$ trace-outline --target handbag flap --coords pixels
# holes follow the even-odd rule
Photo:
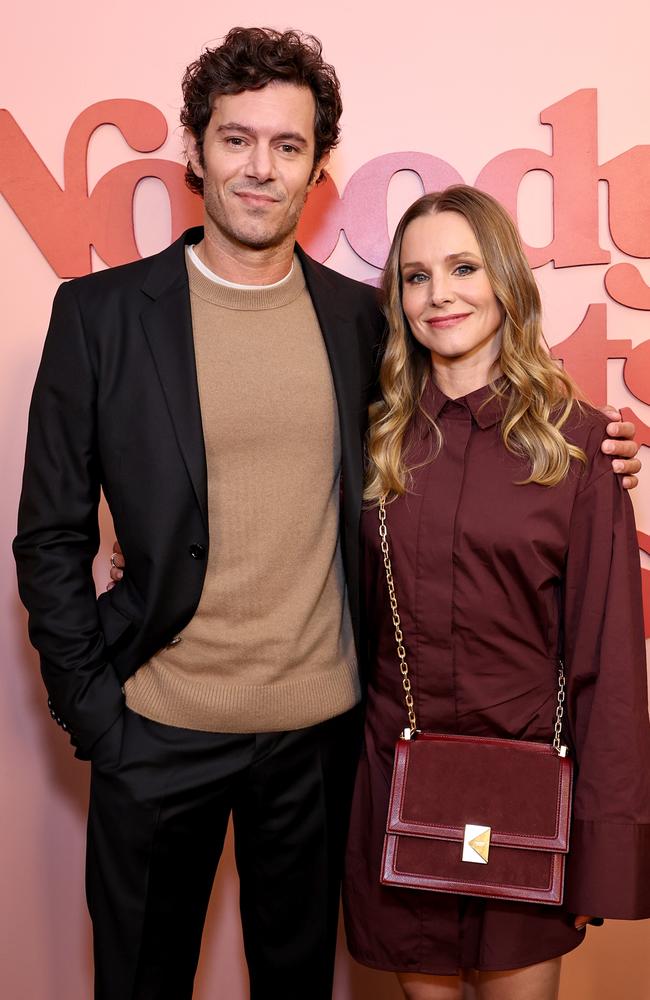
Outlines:
[[[495,846],[564,852],[568,850],[572,773],[572,763],[568,757],[560,757],[551,745],[502,739],[427,733],[419,733],[411,740],[400,738],[397,743],[387,826],[387,833],[463,842],[466,825],[491,828],[490,843]]]

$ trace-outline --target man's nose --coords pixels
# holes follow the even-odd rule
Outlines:
[[[247,175],[254,178],[260,182],[265,182],[275,177],[275,164],[273,152],[269,145],[262,143],[257,143],[251,148],[251,153],[247,162]]]

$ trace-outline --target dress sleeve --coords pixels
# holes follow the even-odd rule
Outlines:
[[[569,734],[575,750],[576,768],[573,820],[565,888],[565,906],[573,913],[632,920],[650,916],[650,729],[639,559],[632,503],[609,466],[597,462],[586,486],[576,496],[572,514],[565,581],[564,614]]]

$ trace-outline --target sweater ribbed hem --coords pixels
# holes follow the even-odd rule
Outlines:
[[[131,710],[161,724],[209,732],[244,733],[280,732],[306,728],[346,712],[359,703],[361,696],[357,664],[344,662],[334,668],[293,681],[266,685],[222,685],[171,672],[153,671],[150,664],[145,664],[125,685],[126,703]]]

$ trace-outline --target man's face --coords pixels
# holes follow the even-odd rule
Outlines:
[[[315,103],[311,89],[288,83],[274,82],[261,89],[216,97],[204,140],[202,165],[195,144],[190,138],[188,154],[194,172],[203,179],[206,225],[230,244],[255,249],[264,249],[280,245],[294,233],[306,198],[327,159],[314,163],[314,141]]]

